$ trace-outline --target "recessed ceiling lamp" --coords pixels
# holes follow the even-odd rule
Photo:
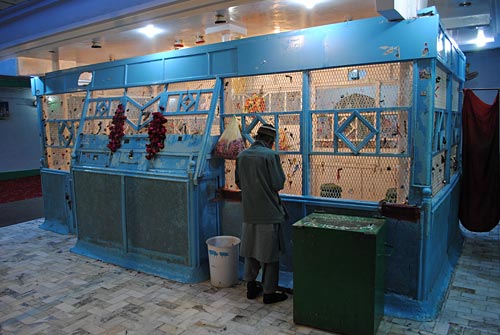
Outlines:
[[[477,34],[476,38],[468,42],[471,44],[473,44],[475,43],[477,47],[482,47],[486,45],[487,43],[494,42],[494,38],[490,37],[486,37],[482,28],[480,28],[477,30]]]
[[[303,5],[308,9],[310,9],[314,8],[315,5],[323,1],[321,0],[293,0],[293,2],[299,3]]]
[[[469,1],[463,1],[459,3],[459,6],[462,7],[468,7],[472,5],[473,4]]]
[[[157,35],[164,31],[163,30],[163,29],[158,28],[151,24],[148,24],[148,25],[142,28],[138,29],[139,32],[145,35],[150,38],[152,38]]]

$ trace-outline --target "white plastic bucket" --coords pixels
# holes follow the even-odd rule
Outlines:
[[[210,274],[211,284],[216,287],[229,287],[238,283],[238,273],[239,249],[240,239],[232,236],[218,236],[207,239],[206,241],[208,249]]]

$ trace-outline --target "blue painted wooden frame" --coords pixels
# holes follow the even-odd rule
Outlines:
[[[408,295],[393,293],[386,293],[386,313],[417,319],[428,319],[436,316],[455,261],[445,253],[437,255],[431,253],[439,243],[449,245],[450,249],[457,249],[460,242],[456,235],[458,220],[446,223],[442,218],[444,205],[450,205],[450,209],[444,209],[444,213],[456,219],[456,193],[459,188],[459,173],[452,176],[450,182],[433,199],[431,185],[431,165],[433,139],[435,70],[438,65],[452,78],[458,81],[461,90],[465,77],[465,57],[439,24],[439,16],[433,8],[430,15],[406,21],[390,22],[381,17],[347,22],[266,36],[262,36],[92,65],[49,73],[43,78],[32,78],[33,94],[40,96],[51,94],[174,83],[194,80],[217,79],[215,92],[222,92],[222,78],[269,74],[296,71],[303,71],[303,92],[310,92],[309,71],[318,69],[393,62],[413,62],[413,104],[409,109],[409,140],[412,145],[410,154],[412,159],[409,202],[420,207],[422,215],[418,222],[404,223],[413,226],[419,231],[419,240],[414,242],[418,258],[418,270],[417,287],[410,290]],[[297,209],[294,219],[302,218],[315,208],[329,208],[346,210],[361,213],[374,213],[380,208],[378,203],[337,199],[320,199],[308,196],[282,195],[285,203],[294,204]],[[300,141],[303,166],[302,183],[303,194],[309,194],[310,153],[306,148],[312,148],[310,98],[308,94],[304,94],[300,117],[301,137]],[[91,72],[93,76],[92,82],[86,87],[78,87],[78,77],[83,72]],[[206,142],[200,153],[201,158],[208,155],[208,125],[202,140]],[[201,178],[203,171],[204,159],[199,159],[194,178]],[[220,99],[220,106],[224,106],[224,95],[213,94],[212,99]],[[395,227],[403,223],[389,218],[388,224]],[[210,109],[208,124],[212,124],[215,111]],[[446,129],[450,135],[451,118],[447,118]],[[444,263],[448,265],[436,272],[437,265]],[[400,241],[397,247],[406,248],[405,241]],[[80,136],[76,137],[75,145],[77,149]],[[79,135],[84,126],[80,121]],[[447,85],[448,99],[451,85]],[[85,106],[82,116],[83,121],[86,110]],[[391,276],[398,275],[388,270]],[[438,42],[444,47],[438,49]],[[447,149],[452,141],[447,141]],[[443,226],[449,227],[445,233]]]

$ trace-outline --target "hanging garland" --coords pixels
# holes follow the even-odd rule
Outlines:
[[[150,143],[146,145],[146,153],[147,151],[146,159],[150,160],[154,158],[159,151],[164,148],[164,141],[166,137],[166,128],[163,124],[167,122],[167,119],[159,112],[153,112],[153,119],[150,124],[148,128],[148,132],[149,138]]]
[[[110,141],[106,146],[113,152],[114,152],[121,147],[121,140],[124,135],[124,127],[126,118],[125,111],[122,104],[119,104],[112,119],[112,123],[109,127],[110,132],[108,137]]]

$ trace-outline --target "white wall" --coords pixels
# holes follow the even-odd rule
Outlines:
[[[34,98],[31,93],[30,88],[0,88],[0,101],[8,101],[10,116],[6,119],[0,119],[0,173],[39,169],[40,167],[41,148],[37,112],[36,108],[33,104]]]

